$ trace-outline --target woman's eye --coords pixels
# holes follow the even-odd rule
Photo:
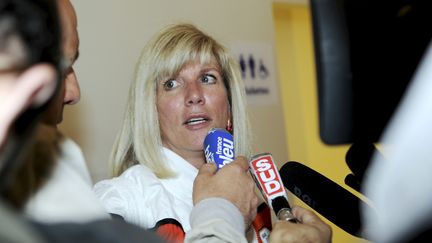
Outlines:
[[[216,81],[216,77],[213,75],[209,74],[206,74],[202,77],[202,81],[205,83],[215,83]]]
[[[176,80],[172,79],[167,81],[163,84],[164,89],[169,90],[173,89],[178,86],[178,82]]]

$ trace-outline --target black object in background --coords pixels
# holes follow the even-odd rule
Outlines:
[[[361,192],[363,182],[366,176],[367,178],[366,172],[372,159],[374,155],[377,156],[382,156],[380,152],[376,148],[374,144],[370,143],[353,143],[350,147],[346,154],[345,159],[346,163],[350,169],[352,173],[347,175],[345,179],[345,184],[358,191]]]
[[[319,107],[320,137],[326,144],[347,144],[355,142],[377,142],[400,100],[415,71],[432,36],[432,30],[430,26],[432,22],[432,0],[310,0],[315,53]]]

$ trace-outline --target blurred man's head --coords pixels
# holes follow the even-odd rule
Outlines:
[[[37,121],[37,117],[46,107],[47,103],[56,89],[61,59],[59,21],[57,17],[56,0],[1,0],[0,5],[0,170],[4,167],[6,163],[13,162],[31,136],[32,129]]]
[[[80,90],[73,66],[79,55],[79,41],[77,29],[77,19],[75,11],[69,0],[58,0],[59,14],[62,31],[62,45],[64,68],[62,71],[62,81],[60,84],[60,91],[50,104],[48,110],[43,115],[42,121],[49,125],[58,125],[63,119],[63,115],[64,105],[72,105],[77,103],[80,98]]]

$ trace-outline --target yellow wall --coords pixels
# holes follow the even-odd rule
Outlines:
[[[315,79],[314,58],[309,5],[297,5],[282,3],[274,3],[273,8],[276,38],[277,61],[284,115],[286,129],[287,147],[289,154],[289,159],[300,162],[317,171],[358,195],[355,191],[344,185],[344,178],[350,172],[344,159],[348,146],[329,146],[322,143],[319,137],[318,122],[317,92]],[[327,221],[333,227],[333,242],[368,242],[352,236]],[[296,204],[307,206],[291,195],[291,197]]]

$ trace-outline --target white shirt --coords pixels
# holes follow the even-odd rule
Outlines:
[[[94,188],[95,194],[102,202],[105,208],[108,212],[120,215],[127,221],[147,229],[154,227],[157,222],[163,219],[172,218],[177,220],[182,226],[184,231],[188,232],[190,229],[189,217],[193,207],[192,194],[194,178],[197,176],[198,170],[188,162],[175,153],[165,147],[163,151],[167,159],[166,163],[177,175],[173,178],[163,179],[159,179],[150,169],[143,165],[135,165],[129,168],[118,177],[111,179],[102,181],[97,183]]]
[[[95,196],[92,190],[92,182],[82,152],[76,143],[69,139],[64,137],[59,144],[60,150],[59,158],[50,178],[36,194],[29,201],[25,206],[24,213],[31,218],[37,221],[49,223],[66,222],[86,222],[98,219],[107,219],[109,216],[99,201]]]

